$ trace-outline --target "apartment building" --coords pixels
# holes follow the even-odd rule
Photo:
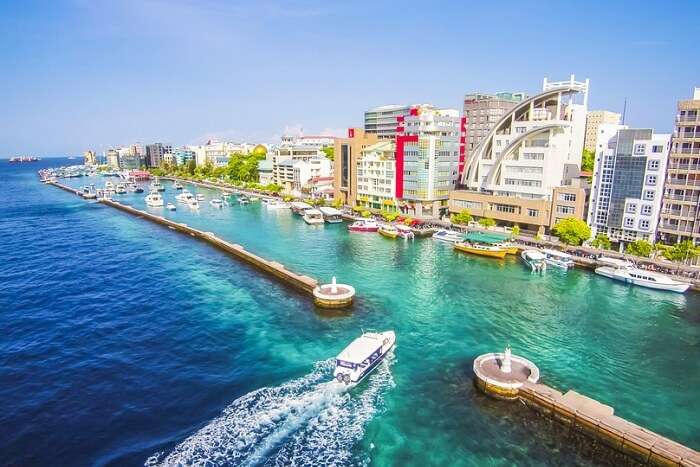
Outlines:
[[[147,167],[157,167],[161,165],[163,157],[165,153],[165,146],[161,143],[153,143],[155,144],[150,144],[145,147],[145,154],[146,152],[145,161]]]
[[[466,133],[466,145],[464,153],[467,159],[473,151],[487,136],[492,127],[511,109],[518,103],[529,97],[524,93],[501,92],[496,94],[476,93],[469,93],[464,96],[463,115],[465,117]]]
[[[347,138],[336,138],[334,149],[334,198],[341,200],[343,204],[354,206],[357,204],[357,189],[358,185],[357,172],[357,163],[363,150],[379,141],[377,133],[367,133],[364,129],[358,128],[349,128]]]
[[[675,130],[672,138],[669,159],[666,176],[659,230],[660,239],[665,243],[671,244],[691,239],[696,245],[700,245],[700,88],[695,88],[693,98],[688,100],[682,100],[678,102],[678,113],[675,120]]]
[[[584,149],[589,151],[595,153],[597,149],[598,126],[605,124],[614,125],[619,125],[621,120],[621,114],[605,110],[595,110],[593,111],[589,111],[586,118],[586,128],[584,142]]]
[[[655,241],[658,221],[662,203],[664,176],[666,170],[670,145],[670,135],[656,134],[650,129],[632,129],[619,125],[602,124],[598,129],[596,154],[592,189],[589,208],[588,221],[594,237],[599,234],[605,234],[614,242],[624,244],[638,240]]]
[[[97,165],[97,159],[96,154],[93,150],[89,150],[84,152],[84,165],[87,165],[92,166]]]
[[[368,208],[395,212],[397,208],[396,191],[396,162],[395,158],[396,142],[385,140],[369,146],[362,150],[361,155],[356,162],[357,182],[357,205]]]
[[[325,157],[317,156],[306,159],[285,159],[273,165],[273,182],[283,187],[284,191],[291,193],[297,196],[301,195],[303,189],[312,178],[323,178],[332,176],[332,170],[331,161]]]
[[[584,140],[588,98],[589,81],[576,81],[573,74],[569,80],[554,82],[544,79],[541,93],[520,102],[507,112],[475,149],[467,161],[461,180],[464,188],[451,193],[449,208],[452,213],[467,209],[479,217],[486,216],[506,224],[518,223],[538,230],[550,227],[552,217],[551,213],[555,192],[559,188],[577,191],[580,187],[572,186],[572,181],[578,177]],[[572,214],[577,217],[583,217],[583,209]]]

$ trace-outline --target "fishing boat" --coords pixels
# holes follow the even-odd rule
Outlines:
[[[407,239],[414,239],[415,235],[413,231],[409,227],[404,225],[399,224],[395,226],[398,233],[398,237],[400,238]]]
[[[320,207],[319,210],[322,214],[325,222],[332,223],[343,223],[342,212],[332,207]]]
[[[504,258],[508,251],[497,246],[465,241],[466,242],[457,242],[454,244],[454,248],[460,251],[477,255],[500,258]]]
[[[175,211],[177,209],[175,204],[169,202],[168,204],[167,202],[166,208],[171,211]]]
[[[320,210],[314,209],[308,209],[304,211],[303,219],[306,223],[311,225],[320,224],[324,223],[323,215]]]
[[[549,249],[543,249],[542,252],[545,256],[545,260],[549,265],[557,267],[563,269],[567,270],[574,267],[575,265],[571,255],[557,250]]]
[[[454,243],[462,240],[464,236],[462,233],[453,230],[441,229],[434,233],[432,236],[433,239],[450,243]]]
[[[152,191],[152,192],[148,194],[145,198],[145,201],[148,206],[153,207],[163,207],[164,203],[162,195],[156,191]]]
[[[175,181],[173,184],[173,188],[176,190],[181,190],[183,189],[183,185],[178,181]]]
[[[209,203],[210,205],[216,208],[223,208],[223,202],[222,200],[217,198],[214,198],[209,201]]]
[[[381,235],[388,238],[396,238],[399,236],[399,232],[397,228],[395,226],[388,224],[381,224],[378,229],[377,232]]]
[[[379,226],[377,222],[373,220],[359,220],[354,222],[348,226],[348,230],[352,232],[378,232]]]
[[[596,268],[594,273],[622,282],[652,289],[670,291],[680,293],[686,292],[691,285],[685,282],[677,281],[663,274],[638,268],[632,263],[623,259],[609,258],[600,258],[597,260],[605,265]]]
[[[522,250],[521,257],[526,264],[530,267],[533,272],[542,272],[546,270],[547,265],[546,261],[546,257],[541,251],[535,250],[529,249],[531,250]]]
[[[266,202],[265,205],[266,208],[271,210],[284,209],[288,209],[290,208],[290,204],[286,202],[285,202],[272,199]]]
[[[383,332],[365,332],[344,349],[336,358],[336,365],[332,376],[340,383],[347,385],[354,385],[359,383],[376,368],[379,364],[395,346],[396,338],[394,331],[387,331]]]

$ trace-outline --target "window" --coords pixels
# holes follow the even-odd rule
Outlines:
[[[653,145],[652,148],[652,152],[655,153],[662,153],[663,151],[663,146],[661,145]]]
[[[630,218],[628,217],[624,219],[624,226],[627,227],[634,227],[634,218]]]
[[[571,206],[557,205],[557,213],[566,215],[569,214],[574,214],[575,208]]]
[[[560,193],[559,195],[559,199],[560,201],[564,201],[575,202],[576,200],[576,194],[572,193]]]
[[[641,210],[641,214],[643,215],[650,216],[652,213],[652,206],[650,205],[642,205]]]
[[[649,220],[643,219],[639,221],[639,228],[642,230],[649,230],[650,223]]]
[[[649,201],[654,200],[655,194],[654,190],[645,190],[644,193],[644,199]]]
[[[531,217],[538,217],[539,215],[539,210],[530,208],[528,208],[527,211],[528,216]]]
[[[656,185],[657,181],[657,176],[655,175],[647,175],[646,180],[646,185]]]
[[[499,212],[514,213],[516,212],[516,207],[512,205],[499,204],[495,204],[494,206],[494,210]]]
[[[525,133],[525,127],[516,127],[515,129],[517,134],[521,134]]]
[[[637,155],[643,155],[645,154],[646,146],[645,144],[635,144],[634,147],[634,154]]]
[[[628,204],[627,207],[626,212],[628,213],[632,213],[632,214],[636,213],[637,207],[637,205],[632,203],[633,204]]]
[[[649,160],[647,166],[648,170],[658,170],[659,166],[660,165],[658,160]]]

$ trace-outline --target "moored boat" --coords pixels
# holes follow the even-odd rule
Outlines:
[[[594,273],[622,282],[652,289],[670,291],[680,293],[685,293],[691,285],[688,283],[675,280],[663,274],[638,268],[628,261],[611,258],[601,258],[598,260],[607,265],[597,267]]]
[[[115,188],[115,193],[118,194],[126,194],[127,192],[126,188],[124,184],[117,184]]]
[[[545,260],[547,264],[563,269],[567,270],[574,267],[575,265],[571,255],[557,250],[549,249],[543,249],[542,252],[545,256]]]
[[[292,202],[291,205],[292,212],[303,216],[305,211],[309,209],[313,209],[314,208],[310,205],[306,203],[302,202]]]
[[[508,251],[497,246],[468,242],[457,242],[454,244],[454,248],[460,251],[477,255],[500,258],[504,258]]]
[[[166,208],[171,211],[175,211],[177,209],[175,204],[171,203],[167,203]]]
[[[286,202],[272,199],[270,199],[265,203],[265,207],[268,209],[272,210],[281,209],[288,209],[290,208],[290,204]]]
[[[189,207],[193,209],[198,209],[200,205],[198,200],[194,197],[189,197],[191,198],[188,198],[186,203],[188,206]]]
[[[374,232],[378,231],[379,225],[376,221],[372,220],[359,220],[354,222],[348,226],[348,230],[352,232]]]
[[[191,193],[187,190],[183,190],[182,192],[175,196],[177,202],[186,203],[191,199],[195,199],[193,194]]]
[[[546,260],[546,256],[540,251],[530,249],[532,250],[522,250],[521,257],[526,264],[530,267],[533,272],[542,272],[546,270],[547,265]]]
[[[205,199],[205,195],[201,193],[199,193],[196,195],[196,199],[199,201],[204,201]]]
[[[308,209],[304,211],[303,219],[306,223],[311,225],[318,224],[324,224],[323,214],[319,210],[315,209]]]
[[[408,239],[414,239],[415,236],[413,231],[409,227],[404,225],[399,224],[395,226],[397,231],[398,235],[399,238]]]
[[[161,184],[158,178],[156,177],[150,185],[150,190],[153,191],[163,192],[165,191],[165,187]]]
[[[162,195],[156,191],[153,191],[146,196],[145,199],[146,204],[151,207],[163,207],[164,203]]]
[[[246,205],[250,203],[250,201],[247,196],[243,195],[240,195],[238,199],[238,203],[241,205]]]
[[[336,366],[334,370],[333,377],[339,382],[348,385],[360,383],[365,377],[371,373],[395,346],[396,338],[394,331],[386,331],[384,332],[364,332],[360,337],[356,339],[341,352],[336,356]]]
[[[394,226],[389,224],[383,224],[381,225],[380,225],[377,231],[379,234],[385,237],[394,239],[398,237],[399,235],[398,229]]]
[[[463,240],[464,234],[453,230],[441,229],[434,233],[432,236],[433,239],[450,243],[454,243]]]
[[[173,184],[173,188],[176,190],[181,190],[183,189],[183,185],[178,181],[175,181]]]
[[[214,198],[209,201],[209,203],[210,205],[216,208],[223,208],[223,202],[222,200],[217,198]]]
[[[322,214],[325,222],[332,223],[342,223],[343,219],[342,218],[342,212],[332,207],[320,207],[319,210]]]

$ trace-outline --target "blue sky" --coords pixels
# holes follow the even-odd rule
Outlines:
[[[76,0],[35,2],[0,0],[0,158],[20,154],[54,155],[69,154],[133,142],[169,142],[176,145],[202,143],[209,137],[231,140],[274,142],[285,130],[303,128],[305,134],[342,133],[346,127],[362,125],[363,110],[382,104],[427,102],[460,109],[463,95],[469,91],[539,90],[544,76],[555,80],[566,79],[572,73],[591,80],[590,107],[622,111],[624,98],[628,97],[628,124],[670,132],[678,98],[690,98],[693,86],[700,86],[700,61],[697,49],[700,6],[696,1],[652,2],[551,2],[509,1],[402,2],[258,1],[245,2],[162,0],[114,1]]]

